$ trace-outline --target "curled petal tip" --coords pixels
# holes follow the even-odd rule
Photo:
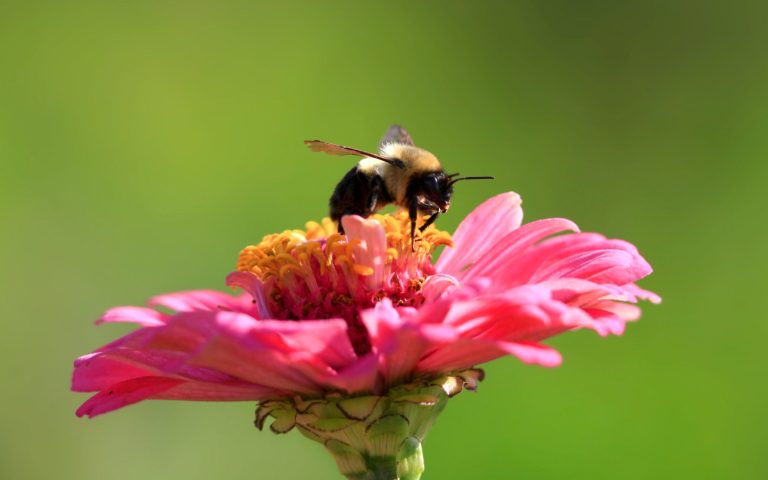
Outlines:
[[[157,311],[149,308],[128,306],[111,308],[95,321],[96,325],[100,325],[104,323],[135,323],[142,326],[157,326],[165,324],[164,315]]]
[[[230,273],[226,278],[226,284],[231,287],[236,288],[240,288],[252,296],[254,302],[258,310],[259,318],[263,319],[272,318],[267,301],[262,282],[257,276],[249,272],[237,271]]]
[[[356,215],[343,216],[341,221],[347,236],[350,242],[355,242],[355,264],[363,267],[366,273],[365,281],[369,289],[378,289],[383,283],[383,272],[387,249],[387,241],[384,229],[380,223],[373,219],[365,219]]]

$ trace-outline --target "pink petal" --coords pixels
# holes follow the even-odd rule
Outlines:
[[[233,380],[223,373],[187,364],[190,356],[200,348],[214,332],[215,324],[215,312],[195,312],[180,314],[170,318],[167,326],[146,328],[131,333],[91,354],[78,358],[75,362],[72,389],[79,391],[91,391],[103,389],[110,385],[136,377],[155,375],[181,377],[190,380],[224,382]]]
[[[529,223],[510,233],[501,239],[488,250],[486,254],[464,272],[458,274],[458,278],[463,281],[481,277],[494,277],[501,274],[507,276],[514,271],[513,266],[528,249],[548,236],[567,230],[578,231],[578,227],[572,222],[568,220],[555,218],[536,221]],[[524,283],[522,279],[515,283],[519,284]]]
[[[647,300],[655,304],[659,304],[662,300],[660,296],[651,291],[645,290],[632,283],[630,283],[622,286],[624,290],[632,293],[637,297],[641,299]]]
[[[125,337],[127,341],[115,346],[122,348],[132,348],[138,350],[158,350],[187,353],[194,352],[203,346],[208,339],[216,333],[216,317],[219,312],[213,311],[197,311],[193,312],[182,312],[171,317],[165,327],[147,331],[144,337],[138,336],[134,338],[129,335]]]
[[[343,368],[330,373],[323,378],[322,382],[334,389],[342,390],[348,393],[365,392],[373,392],[378,391],[379,362],[377,357],[374,353],[370,353],[360,358],[358,358],[355,363]]]
[[[507,263],[504,268],[499,268],[492,276],[494,290],[503,290],[510,287],[527,283],[537,283],[565,278],[577,278],[600,284],[610,284],[618,287],[636,280],[650,273],[650,267],[631,244],[622,241],[605,239],[602,235],[588,233],[576,233],[550,238],[528,249],[517,257],[514,262]],[[629,291],[622,288],[625,293]]]
[[[634,320],[639,318],[640,308],[624,302],[637,302],[639,298],[636,294],[638,290],[634,284],[621,285],[601,284],[588,280],[576,278],[558,278],[544,281],[538,284],[550,289],[554,298],[572,306],[583,308],[588,307],[601,308],[605,305],[611,305],[611,308],[604,308],[616,313],[627,320]],[[651,292],[641,291],[648,296],[658,298]]]
[[[618,248],[601,248],[588,251],[575,252],[568,256],[552,262],[545,267],[541,266],[530,280],[535,282],[544,279],[569,277],[586,279],[598,283],[608,283],[618,285],[622,285],[644,277],[651,273],[651,269],[647,262],[633,252]]]
[[[426,302],[434,302],[442,296],[446,294],[451,290],[459,286],[459,282],[452,276],[445,274],[436,274],[429,276],[422,286],[421,292],[424,297]]]
[[[130,364],[120,359],[105,357],[101,351],[78,358],[75,363],[71,387],[73,391],[84,392],[99,391],[117,383],[139,377],[154,376],[155,372],[145,366]]]
[[[371,219],[366,220],[356,215],[346,215],[341,220],[348,239],[356,244],[354,248],[355,256],[355,263],[367,266],[373,270],[373,274],[366,276],[365,280],[369,289],[374,290],[382,286],[384,271],[383,267],[386,259],[387,243],[384,229],[378,221]]]
[[[572,308],[551,298],[551,292],[541,286],[522,286],[500,294],[463,301],[455,303],[443,322],[456,328],[462,337],[483,338],[492,338],[496,340],[515,341],[540,340],[574,328],[591,327],[593,322],[587,314],[576,308]]]
[[[248,272],[236,271],[229,274],[226,279],[226,284],[231,287],[236,288],[240,288],[252,296],[253,302],[257,306],[258,318],[264,319],[273,318],[268,305],[262,282],[255,274]]]
[[[635,305],[607,300],[601,300],[588,306],[590,310],[598,310],[610,313],[620,318],[625,321],[633,321],[639,319],[641,315],[641,309]]]
[[[328,375],[332,375],[335,368],[340,368],[356,359],[346,333],[346,323],[342,320],[304,321],[300,322],[278,321],[258,321],[245,315],[220,311],[217,315],[217,332],[191,360],[192,364],[205,367],[222,372],[245,381],[300,394],[318,394],[322,389],[322,383]]]
[[[583,310],[569,306],[553,298],[550,289],[540,285],[525,285],[499,294],[482,296],[461,300],[442,300],[434,304],[451,303],[447,311],[428,305],[419,311],[419,315],[435,315],[445,311],[441,324],[453,328],[459,337],[456,341],[430,347],[418,363],[417,370],[435,372],[467,367],[508,354],[516,355],[524,361],[552,367],[560,362],[560,355],[551,349],[538,345],[539,341],[571,329],[586,327],[602,330],[614,327],[591,317]],[[427,319],[421,318],[419,322],[424,323]],[[429,322],[436,322],[433,317]]]
[[[427,350],[456,340],[457,336],[454,330],[445,326],[424,324],[402,318],[389,299],[384,299],[372,309],[364,310],[361,314],[362,319],[368,330],[371,340],[373,351],[378,356],[379,368],[386,385],[395,384],[408,376]]]
[[[197,382],[159,376],[145,376],[131,379],[111,385],[90,398],[76,411],[77,416],[85,416],[92,417],[118,409],[148,399],[159,399],[213,401],[230,401],[259,400],[276,396],[282,393],[271,389],[239,382],[215,383]]]
[[[554,367],[559,366],[562,362],[562,357],[558,351],[550,347],[544,345],[533,343],[500,343],[497,346],[506,352],[517,357],[525,363],[540,365],[546,367]]]
[[[453,275],[459,274],[466,265],[470,265],[484,256],[486,252],[502,238],[519,227],[522,221],[521,198],[515,193],[509,192],[498,195],[487,200],[480,205],[463,220],[452,237],[454,247],[446,247],[435,266],[438,271]]]
[[[436,351],[421,361],[415,369],[420,372],[440,372],[466,368],[490,361],[508,354],[514,355],[525,363],[551,367],[558,366],[562,361],[561,355],[556,350],[540,344],[529,342],[510,342],[498,340],[464,338],[447,347]]]
[[[221,383],[231,382],[233,378],[220,372],[203,367],[193,366],[187,363],[190,353],[164,350],[154,350],[149,348],[137,350],[123,347],[82,357],[75,362],[72,389],[78,391],[90,391],[101,390],[112,384],[136,377],[156,375],[163,376],[171,376],[188,380]]]
[[[235,343],[234,339],[222,337],[212,340],[209,346],[198,354],[191,362],[224,372],[231,376],[246,382],[262,385],[287,393],[313,395],[319,394],[322,390],[315,382],[300,371],[298,359],[292,358],[288,355],[263,349],[256,351],[249,350]],[[295,368],[291,368],[292,363],[296,360]]]
[[[154,395],[152,399],[200,401],[254,401],[277,397],[286,394],[277,390],[243,382],[210,383],[204,382],[187,381],[172,388]]]
[[[346,322],[341,319],[296,322],[256,319],[244,313],[221,311],[194,311],[179,313],[169,318],[165,325],[140,329],[76,361],[72,387],[76,391],[101,391],[81,408],[81,414],[95,415],[148,398],[165,398],[195,400],[223,400],[254,399],[296,394],[318,395],[327,389],[354,391],[371,390],[375,387],[377,375],[376,360],[357,358],[348,337]]]
[[[96,322],[96,324],[122,322],[135,323],[144,326],[159,326],[165,324],[166,315],[149,308],[128,306],[109,308]]]
[[[153,376],[134,378],[114,385],[110,388],[100,392],[89,399],[76,411],[76,415],[80,417],[85,416],[92,417],[133,404],[158,394],[182,383],[183,380]]]
[[[577,278],[558,278],[540,282],[537,284],[549,289],[552,293],[553,298],[573,306],[580,307],[609,296],[630,300],[634,297],[628,297],[625,292],[621,287],[609,284],[599,284],[588,280]]]
[[[136,346],[142,346],[146,343],[147,339],[154,335],[161,330],[161,327],[144,327],[129,333],[95,350],[95,352],[101,352],[116,348],[123,346],[127,346],[132,349]],[[81,360],[79,358],[76,363]]]
[[[625,330],[626,320],[615,314],[605,310],[588,308],[583,311],[591,316],[594,321],[595,326],[593,328],[600,336],[605,336],[609,334],[616,335],[622,335]]]
[[[245,299],[241,297],[236,297],[222,292],[210,290],[197,290],[195,291],[175,292],[156,296],[150,299],[148,303],[151,306],[161,306],[177,312],[186,312],[200,310],[208,311],[223,310],[227,310],[242,311],[250,307],[249,302]]]
[[[297,322],[278,320],[261,320],[257,321],[250,316],[233,314],[218,314],[217,322],[227,333],[240,338],[245,343],[253,342],[254,346],[266,345],[276,350],[286,352],[300,352],[315,355],[323,361],[333,367],[345,367],[356,360],[356,356],[347,334],[347,325],[343,319],[304,320]]]

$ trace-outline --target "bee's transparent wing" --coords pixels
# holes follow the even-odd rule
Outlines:
[[[384,136],[381,140],[379,146],[380,149],[389,144],[393,144],[394,143],[414,146],[414,143],[410,135],[401,125],[393,124],[388,129]]]
[[[304,142],[312,151],[325,153],[333,155],[351,155],[368,157],[377,159],[388,163],[400,168],[404,168],[403,162],[397,159],[388,158],[377,154],[354,148],[331,143],[319,140],[305,140]]]

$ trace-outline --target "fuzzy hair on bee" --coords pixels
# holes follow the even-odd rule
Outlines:
[[[450,208],[454,184],[461,180],[494,179],[490,176],[474,177],[461,177],[459,173],[447,175],[438,158],[430,152],[415,145],[409,133],[400,125],[391,125],[379,144],[379,152],[375,153],[318,140],[305,140],[311,150],[334,155],[351,155],[364,157],[338,183],[329,201],[331,219],[337,223],[339,232],[344,233],[341,218],[346,215],[356,215],[367,217],[389,204],[394,204],[408,211],[411,224],[411,239],[412,249],[415,238],[417,219],[421,216],[427,218],[418,229],[422,232]]]

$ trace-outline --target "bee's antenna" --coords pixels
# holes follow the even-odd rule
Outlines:
[[[485,180],[483,179],[492,180],[496,178],[492,176],[472,176],[468,177],[461,177],[454,179],[449,182],[450,186],[460,181],[467,180]]]
[[[447,178],[452,179],[452,178],[460,175],[460,173],[452,173],[454,174],[450,174],[446,175]]]

